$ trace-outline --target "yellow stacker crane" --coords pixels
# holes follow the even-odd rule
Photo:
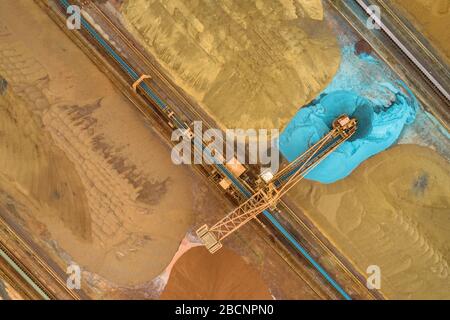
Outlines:
[[[333,121],[332,130],[311,147],[292,162],[274,175],[265,173],[262,174],[262,179],[265,183],[252,196],[210,228],[206,224],[200,227],[196,232],[198,236],[202,241],[210,252],[214,253],[222,247],[221,241],[265,210],[275,208],[281,197],[285,194],[311,170],[321,162],[325,158],[355,133],[357,126],[357,120],[346,115],[342,115]]]

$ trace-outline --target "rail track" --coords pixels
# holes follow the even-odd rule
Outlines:
[[[162,112],[157,115],[164,120],[172,120],[176,128],[189,129],[186,119],[199,119],[211,127],[213,120],[197,106],[193,106],[193,102],[184,96],[178,89],[159,69],[154,62],[136,46],[96,4],[92,3],[91,7],[102,19],[114,33],[138,59],[130,57],[128,62],[118,55],[107,52],[124,70],[133,81],[137,80],[138,76],[149,71],[158,78],[162,85],[155,82],[143,82],[141,93],[145,96],[152,106],[160,108]],[[265,219],[271,222],[262,224],[263,228],[269,228],[279,233],[282,229],[285,242],[294,246],[345,299],[351,298],[328,274],[300,244],[281,224],[270,212]],[[315,232],[311,231],[311,225],[301,219],[290,208],[292,204],[281,202],[282,211],[285,212],[306,230],[324,252],[328,255],[335,258],[335,261],[349,277],[354,279],[355,283],[361,284],[363,280],[355,271],[350,272],[349,267],[343,260],[335,257],[335,250],[322,239],[317,236]],[[448,98],[448,92],[434,79],[417,64],[417,59],[412,59],[411,54],[402,50],[402,46],[396,43],[407,57],[412,61],[421,72],[440,93],[441,97]],[[224,168],[218,168],[224,176],[228,177],[246,198],[253,192],[252,188],[246,183],[235,177]],[[102,37],[98,35],[94,28],[85,22],[84,26],[92,37],[102,45],[108,45]],[[171,104],[175,105],[189,106],[189,108],[177,108],[178,113],[182,114],[181,118],[166,116],[172,112],[167,110]],[[70,5],[67,0],[56,0],[63,5]],[[170,94],[162,95],[163,89],[169,90]],[[170,103],[166,103],[153,91],[157,91],[160,96]],[[363,9],[367,9],[362,6],[363,1],[356,0]],[[375,294],[372,296],[378,298],[383,297]],[[144,66],[138,69],[139,64]],[[205,146],[196,146],[203,149]],[[178,102],[172,103],[173,99]]]
[[[38,0],[34,1],[45,11],[54,22],[61,27],[63,32],[84,52],[93,63],[97,65],[100,69],[114,84],[124,95],[142,114],[145,119],[155,128],[154,133],[171,147],[171,143],[164,134],[172,132],[167,130],[167,124],[164,119],[151,108],[149,108],[149,104],[154,108],[159,107],[150,101],[144,100],[142,96],[130,90],[130,83],[125,81],[123,75],[114,70],[110,61],[100,54],[98,49],[86,42],[82,36],[76,35],[77,33],[68,31],[65,27],[65,20],[61,20],[61,13],[53,7],[49,7],[50,2]],[[310,287],[312,291],[316,293],[317,297],[323,299],[330,298],[330,292],[331,289],[323,290],[323,286],[317,286],[317,280],[302,270],[306,270],[304,266],[299,267],[299,262],[292,257],[292,253],[288,253],[284,245],[282,246],[279,240],[273,237],[266,225],[257,220],[257,223],[252,224],[253,232],[260,237],[269,247],[274,249],[274,252],[290,266],[292,270],[297,276],[303,280],[306,285]],[[198,171],[202,177],[206,177],[205,172],[198,168],[202,166],[193,166],[194,171]],[[212,186],[218,190],[222,191],[215,182]],[[335,299],[339,297],[336,291],[331,297]]]
[[[415,35],[391,9],[384,0],[356,0],[350,1],[330,0],[331,5],[344,19],[360,37],[366,41],[378,55],[407,85],[414,93],[426,111],[430,112],[448,132],[449,131],[450,113],[449,114],[450,101],[448,97],[450,82],[448,67],[443,64],[430,48],[425,47],[419,35]],[[367,6],[372,4],[377,5],[383,10],[381,13],[382,21],[372,16],[375,21],[382,22],[384,29],[376,30],[367,30],[366,21],[371,16]],[[394,32],[391,25],[395,26],[400,30]]]
[[[265,211],[262,219],[265,223],[270,223],[272,229],[283,236],[285,241],[299,254],[310,263],[329,285],[341,295],[344,299],[351,299],[350,295],[342,288],[300,243],[277,219],[272,213]],[[130,77],[132,82],[136,81],[141,75],[138,70],[132,67],[129,59],[125,60],[123,56],[119,56],[112,47],[84,17],[82,21],[83,30],[95,41],[97,46],[110,58],[123,69],[124,73]],[[146,80],[139,85],[138,92],[144,96],[149,102],[152,108],[157,107],[156,113],[167,121],[172,121],[171,126],[185,130],[190,130],[189,126],[186,122],[173,112],[172,108],[153,92]],[[236,189],[244,199],[248,197],[252,194],[252,190],[245,181],[235,177],[223,164],[216,164],[217,170],[231,181]],[[71,2],[63,0],[56,1],[62,9],[63,15]],[[116,33],[121,34],[117,28],[110,21],[110,27],[115,29]],[[208,146],[200,145],[194,145],[203,151]],[[131,51],[137,52],[139,50],[132,44]],[[155,70],[151,63],[145,63],[145,65],[150,65],[152,70]],[[141,59],[146,56],[139,52]],[[331,258],[337,259],[334,254]],[[130,42],[125,39],[129,46]],[[147,74],[145,71],[141,74]],[[345,271],[350,274],[347,269]],[[140,61],[141,66],[143,61]],[[327,251],[332,253],[332,250]],[[147,57],[144,61],[148,60]]]
[[[49,300],[55,298],[36,277],[21,263],[19,258],[0,241],[0,262],[4,262],[7,266],[7,271],[5,267],[0,268],[2,276],[6,278],[14,287],[20,295],[28,299],[38,299]]]
[[[144,81],[140,93],[145,96],[147,102],[154,108],[159,108],[162,113],[156,112],[163,121],[173,121],[175,127],[188,130],[190,126],[185,122],[194,119],[200,119],[210,127],[213,122],[210,117],[197,106],[188,98],[161,72],[156,62],[151,60],[141,49],[137,47],[97,5],[93,3],[90,6],[114,34],[119,37],[122,42],[135,57],[130,56],[128,61],[110,51],[106,53],[124,69],[125,73],[135,81],[139,75],[149,72],[156,76],[159,82],[153,81]],[[307,244],[306,240],[299,240],[286,230],[273,214],[267,212],[262,219],[265,223],[261,223],[262,226],[275,232],[283,234],[282,242],[290,246],[294,246],[344,298],[351,298],[327,273],[304,248]],[[316,232],[311,231],[311,224],[306,222],[290,209],[292,205],[287,201],[281,203],[281,210],[301,226],[302,231],[307,233],[327,256],[333,257],[335,263],[341,267],[343,272],[357,283],[361,285],[364,279],[357,271],[349,271],[352,267],[342,258],[336,257],[336,250],[325,239],[318,236]],[[404,50],[402,43],[396,38],[391,36],[392,32],[385,28],[385,33],[394,43],[402,54],[410,60],[421,74],[427,78],[429,83],[442,99],[446,99],[443,105],[448,105],[448,92],[443,85],[438,82],[408,50]],[[223,175],[231,180],[239,192],[246,198],[253,192],[252,187],[240,179],[235,177],[224,167],[219,166],[219,170]],[[344,13],[340,6],[335,6],[338,12],[342,14],[347,21],[359,34],[368,39],[366,33],[357,27],[357,23]],[[88,29],[88,33],[105,49],[104,44],[108,45],[92,26],[85,22],[84,27]],[[387,64],[394,70],[398,71],[392,60],[381,55]],[[423,102],[425,96],[432,96],[431,92],[426,90],[418,90]],[[177,116],[166,117],[173,112],[168,106],[169,105],[177,109]],[[361,0],[355,1],[363,10],[367,9]],[[402,79],[406,71],[406,67],[397,73]],[[68,5],[69,1],[59,0],[59,4]],[[382,297],[381,293],[371,295],[376,298]],[[448,122],[438,117],[446,127]],[[375,47],[380,47],[369,40],[369,44]],[[189,106],[182,109],[176,106]],[[163,94],[168,90],[171,94]],[[196,146],[203,150],[204,146]]]
[[[112,21],[95,2],[91,2],[88,8],[92,8],[101,18],[121,41],[139,58],[139,62],[135,65],[143,65],[148,69],[143,69],[143,74],[150,70],[153,74],[157,74],[157,78],[161,80],[166,88],[171,92],[170,96],[174,95],[187,107],[179,109],[190,119],[200,120],[206,122],[208,127],[213,127],[211,123],[217,124],[206,115],[207,121],[204,114],[197,111],[200,107],[185,97],[166,75],[162,74],[157,66],[155,61],[148,61],[152,58],[142,52],[143,48],[138,48],[133,42],[129,40],[129,34],[125,34],[127,31],[122,30],[117,27],[117,21]],[[331,257],[339,268],[355,285],[359,287],[360,292],[368,292],[365,283],[365,278],[346,261],[345,257],[335,252],[337,251],[326,239],[317,237],[318,230],[311,231],[312,225],[303,221],[307,217],[303,216],[301,220],[298,215],[289,207],[294,207],[292,204],[288,205],[286,201],[280,200],[279,205],[280,211],[286,214],[296,223],[303,234],[307,234],[310,239],[322,250],[324,256]],[[297,246],[299,239],[288,233],[283,233],[284,239],[284,245],[293,246],[302,254],[329,282],[335,282],[314,258],[308,252],[305,248],[309,245],[304,242]],[[282,226],[272,214],[266,215],[266,226],[274,232],[279,233]],[[384,299],[383,295],[378,292],[369,292],[368,297],[376,299]],[[247,187],[252,194],[254,189],[247,185]],[[346,298],[350,298],[342,292],[339,292]],[[186,114],[186,110],[191,110],[192,112]],[[310,250],[315,250],[311,246]]]
[[[218,124],[211,119],[210,115],[201,111],[202,109],[198,106],[192,107],[196,103],[188,98],[182,93],[180,91],[169,78],[160,71],[161,68],[157,66],[157,62],[153,60],[150,61],[151,57],[143,53],[141,49],[136,46],[136,44],[129,40],[129,35],[125,34],[125,31],[118,28],[116,22],[106,15],[100,7],[96,3],[92,2],[89,8],[92,8],[95,12],[108,26],[120,39],[139,60],[140,61],[134,61],[133,65],[137,66],[142,65],[141,73],[150,72],[155,75],[158,80],[163,84],[165,90],[163,91],[157,83],[148,81],[151,82],[150,87],[159,93],[166,91],[164,98],[170,105],[175,106],[180,105],[191,106],[191,108],[176,108],[188,118],[186,119],[195,119],[201,121],[209,128],[215,128]],[[129,58],[133,61],[133,56]],[[176,102],[172,100],[177,100]]]
[[[364,11],[368,16],[372,18],[375,22],[388,37],[428,80],[436,90],[437,93],[450,102],[450,94],[447,85],[443,83],[446,81],[439,76],[442,74],[448,79],[449,75],[447,69],[429,48],[427,48],[411,30],[406,27],[400,19],[383,0],[373,1],[356,0],[356,2]],[[399,38],[395,33],[384,21],[373,14],[370,8],[370,5],[377,5],[384,9],[383,13],[388,14],[394,19],[396,24],[400,25],[407,35],[418,47],[426,58],[432,60],[432,63],[438,68],[439,72],[433,72],[428,69],[412,52]]]
[[[300,233],[307,234],[309,239],[314,243],[321,248],[324,256],[331,257],[336,265],[358,286],[361,291],[367,291],[365,284],[365,278],[346,261],[346,258],[338,253],[335,247],[324,238],[320,238],[317,234],[321,234],[319,230],[312,231],[313,227],[311,223],[304,223],[307,219],[304,214],[300,219],[298,214],[299,208],[295,211],[289,208],[296,206],[291,203],[288,206],[289,201],[284,201],[282,198],[279,203],[280,212],[286,214],[296,223],[300,230]],[[209,119],[205,121],[204,116],[194,110],[201,108],[190,100],[186,99],[182,92],[165,75],[160,72],[160,68],[155,66],[155,61],[149,62],[149,57],[129,39],[129,35],[126,30],[122,30],[117,27],[116,23],[112,21],[110,17],[103,12],[95,2],[91,2],[89,8],[93,8],[98,15],[102,18],[115,33],[140,59],[138,65],[143,63],[147,68],[158,75],[158,79],[161,79],[166,87],[170,89],[171,95],[175,94],[188,107],[180,109],[183,111],[189,109],[195,111],[192,113],[198,118],[192,118],[192,116],[187,117],[191,119],[199,119],[208,123],[208,127],[212,127],[210,123],[214,121]],[[309,245],[304,242],[298,248],[295,244],[299,237],[285,241],[285,245],[292,246],[294,241],[294,245],[303,256],[309,256],[308,261],[316,268],[325,272],[320,265],[315,262],[314,258],[309,255],[308,251],[314,251],[312,247],[308,250],[304,250]],[[382,294],[378,292],[370,292],[369,296],[373,298],[380,299],[384,298]],[[274,225],[279,223],[268,216],[269,228],[274,229]],[[283,234],[285,238],[289,238],[290,235]],[[253,188],[248,187],[253,194]],[[217,128],[217,123],[213,123]]]
[[[17,280],[21,280],[24,284],[19,289],[24,295],[34,299],[52,300],[61,299],[68,299],[79,300],[83,297],[75,291],[69,289],[56,271],[25,241],[23,237],[11,227],[11,222],[6,220],[0,214],[0,259],[6,264],[10,266],[10,270],[3,270],[4,275],[8,277],[13,277]],[[27,288],[27,290],[20,289]]]

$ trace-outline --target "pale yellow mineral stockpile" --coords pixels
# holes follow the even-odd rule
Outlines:
[[[424,34],[442,55],[446,60],[449,65],[450,61],[450,0],[392,0],[396,6],[412,23],[416,28]]]
[[[122,9],[125,25],[146,47],[157,59],[176,83],[192,96],[222,125],[229,128],[283,128],[300,107],[314,98],[329,82],[337,70],[340,60],[340,52],[335,35],[323,19],[323,8],[320,0],[268,0],[246,1],[234,0],[220,1],[198,0],[194,1],[172,0],[134,0],[124,2]]]
[[[450,277],[449,273],[450,247],[450,166],[447,161],[431,149],[414,145],[401,145],[392,148],[367,160],[345,179],[329,185],[304,180],[292,193],[298,203],[344,254],[354,261],[364,275],[369,265],[378,265],[381,269],[381,290],[388,298],[409,299],[450,299]]]

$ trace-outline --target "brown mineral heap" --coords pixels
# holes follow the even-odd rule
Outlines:
[[[210,254],[204,247],[194,247],[186,252],[176,263],[172,270],[170,278],[164,291],[161,296],[161,299],[233,299],[237,300],[242,299],[273,299],[268,288],[256,271],[250,266],[238,255],[230,250],[223,248],[214,254]]]
[[[363,53],[369,54],[372,52],[372,48],[371,47],[365,40],[361,39],[355,45],[355,52],[358,56],[359,55]]]

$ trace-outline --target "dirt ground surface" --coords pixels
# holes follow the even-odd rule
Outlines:
[[[378,265],[381,269],[381,290],[388,298],[405,299],[450,299],[450,277],[448,263],[450,259],[450,164],[436,152],[428,148],[415,145],[398,145],[367,160],[345,179],[328,185],[305,180],[290,193],[307,214],[347,257],[351,259],[364,275],[369,265]]]
[[[447,64],[450,64],[450,33],[447,31],[450,30],[450,0],[391,0],[400,11],[411,21],[413,25],[429,39],[431,43],[446,60]]]
[[[212,256],[204,247],[196,247],[189,250],[179,258],[171,272],[170,278],[161,296],[161,299],[256,299],[273,299],[266,285],[255,270],[245,263],[244,259],[229,249],[224,248]]]
[[[170,158],[170,151],[145,123],[140,115],[96,67],[57,27],[32,0],[2,1],[0,5],[0,74],[8,83],[0,99],[0,201],[8,202],[10,209],[25,207],[40,228],[39,234],[64,251],[75,261],[84,267],[118,284],[133,284],[151,279],[160,273],[171,259],[192,220],[192,215],[197,209],[192,193],[193,175],[187,167],[175,167]]]
[[[313,99],[324,89],[338,69],[340,58],[340,53],[336,38],[332,30],[323,19],[322,0],[303,0],[217,1],[199,0],[195,1],[169,0],[150,1],[144,0],[123,1],[122,10],[124,25],[135,35],[161,64],[176,83],[197,100],[219,124],[227,128],[282,129],[301,106]]]

